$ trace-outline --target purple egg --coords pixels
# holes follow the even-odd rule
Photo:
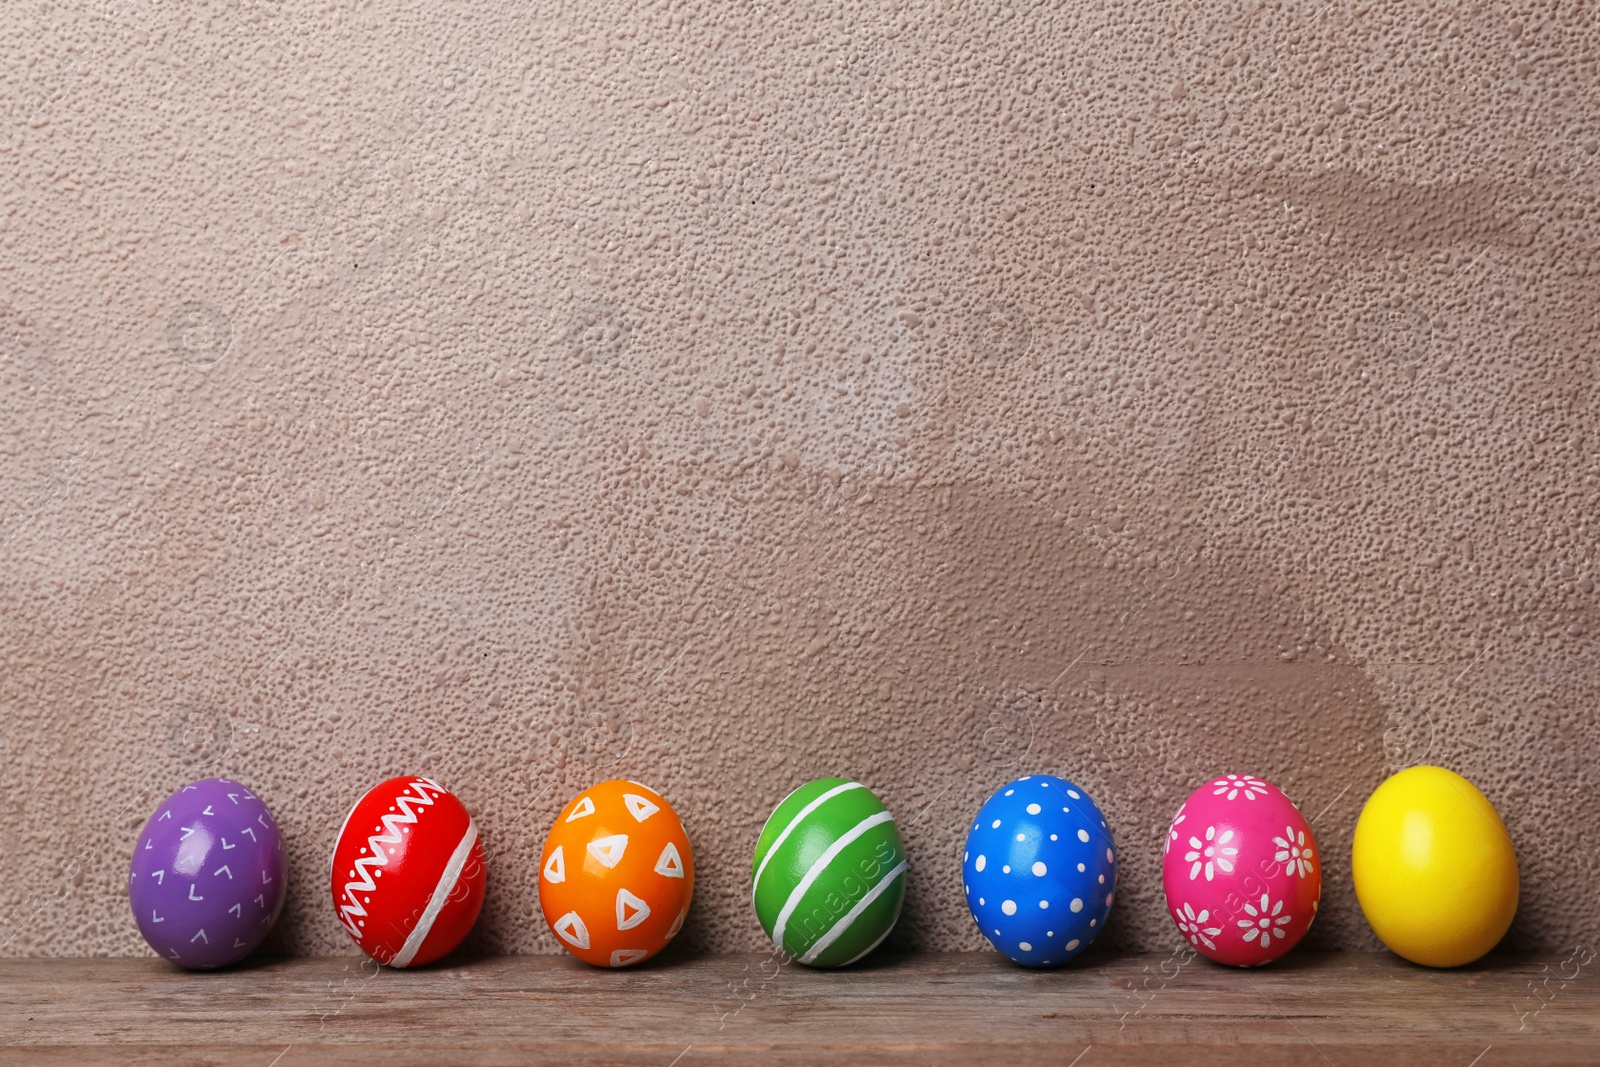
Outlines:
[[[281,838],[276,824],[263,801],[240,783],[223,778],[208,778],[184,787],[166,799],[148,821],[135,847],[129,878],[129,900],[142,936],[157,953],[189,969],[212,969],[239,961],[262,942],[279,914],[285,897],[286,877]]]

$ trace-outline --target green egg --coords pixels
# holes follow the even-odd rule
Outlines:
[[[870,789],[841,777],[814,780],[789,794],[769,817],[758,839],[753,860],[753,902],[761,925],[776,946],[804,965],[839,968],[855,962],[876,948],[895,926],[904,901],[906,863],[903,843],[892,815]]]

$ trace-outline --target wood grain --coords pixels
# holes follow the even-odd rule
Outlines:
[[[989,954],[933,954],[881,960],[843,972],[815,972],[762,955],[664,959],[628,972],[602,972],[560,957],[505,957],[463,961],[415,972],[378,970],[353,958],[274,960],[203,976],[176,971],[157,960],[0,960],[0,1064],[248,1064],[264,1067],[364,1064],[582,1065],[633,1064],[685,1067],[708,1063],[928,1065],[987,1063],[1089,1067],[1133,1063],[1365,1065],[1444,1064],[1459,1067],[1600,1063],[1600,998],[1593,975],[1555,960],[1505,957],[1453,972],[1428,971],[1381,954],[1296,955],[1262,971],[1231,971],[1185,955],[1093,958],[1056,972],[1029,972]]]

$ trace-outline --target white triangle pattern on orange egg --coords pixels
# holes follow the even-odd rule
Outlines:
[[[593,801],[589,796],[583,796],[578,803],[564,821],[569,823],[578,819],[594,814],[595,809]]]
[[[562,938],[578,949],[588,950],[591,944],[589,934],[583,921],[576,911],[570,911],[557,920],[552,925],[553,930]]]
[[[636,820],[642,823],[660,810],[659,806],[645,798],[633,793],[626,793],[623,797],[625,805]]]
[[[684,868],[681,857],[674,843],[669,841],[664,848],[654,867],[655,872],[669,878],[683,879],[685,875]]]
[[[652,912],[648,904],[625,888],[619,888],[615,899],[617,926],[618,931],[631,929],[646,921]]]
[[[622,859],[628,844],[628,836],[624,834],[615,834],[589,842],[587,851],[599,862],[608,869],[614,869]]]

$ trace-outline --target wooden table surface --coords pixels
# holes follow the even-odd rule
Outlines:
[[[1383,954],[1294,955],[1262,971],[1230,970],[1187,955],[1098,957],[1055,972],[1029,972],[990,954],[934,954],[874,960],[844,972],[814,972],[764,955],[663,959],[627,972],[601,972],[562,957],[507,957],[470,960],[414,972],[387,971],[348,957],[265,961],[219,973],[192,975],[154,959],[0,960],[0,1064],[250,1064],[259,1067],[301,1067],[312,1064],[643,1064],[682,1067],[713,1063],[927,1065],[986,1063],[1080,1067],[1140,1063],[1187,1065],[1455,1065],[1600,1064],[1600,982],[1575,959],[1502,957],[1454,972],[1428,971]]]

